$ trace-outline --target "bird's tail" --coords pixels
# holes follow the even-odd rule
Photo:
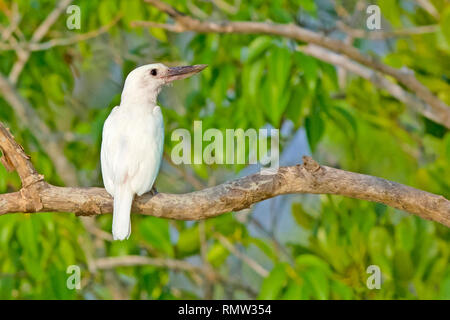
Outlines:
[[[132,204],[134,196],[133,192],[128,189],[127,186],[121,186],[116,188],[114,195],[113,221],[112,226],[113,240],[123,240],[127,239],[130,235],[131,231],[130,214]]]

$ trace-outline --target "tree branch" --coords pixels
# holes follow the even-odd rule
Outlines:
[[[33,42],[27,43],[20,43],[13,45],[9,44],[4,44],[0,43],[0,50],[22,50],[31,52],[48,50],[48,49],[59,46],[68,46],[79,42],[86,41],[99,36],[105,33],[119,21],[122,17],[122,12],[112,20],[112,21],[105,25],[95,30],[80,34],[64,38],[57,38],[51,39],[45,42],[41,42],[37,43]]]
[[[31,38],[30,43],[38,43],[47,33],[51,27],[57,20],[61,14],[66,8],[73,0],[60,0],[56,6],[34,32]],[[21,73],[31,54],[31,51],[27,50],[22,50],[18,52],[18,59],[13,66],[9,75],[9,80],[15,85]]]
[[[262,277],[264,278],[268,276],[270,272],[267,270],[256,261],[249,256],[244,253],[240,251],[224,236],[219,233],[215,233],[214,236],[223,246],[239,259],[243,261],[246,264],[254,271]]]
[[[132,22],[131,26],[152,27],[156,27],[166,29],[173,32],[181,32],[192,31],[200,33],[229,33],[252,34],[266,34],[280,36],[299,41],[310,43],[333,51],[341,54],[367,67],[392,77],[416,94],[422,100],[429,105],[433,113],[433,120],[434,120],[450,129],[450,107],[434,95],[429,89],[416,79],[412,71],[394,68],[383,63],[373,57],[362,54],[358,49],[339,40],[328,37],[324,35],[298,26],[293,24],[281,24],[266,22],[236,21],[230,22],[226,21],[218,22],[201,21],[185,15],[169,5],[159,0],[144,0],[148,3],[171,16],[175,21],[175,25],[165,24],[143,21],[138,21]]]
[[[430,106],[419,99],[414,95],[404,90],[401,86],[394,83],[379,73],[361,65],[342,55],[337,54],[331,51],[315,45],[310,44],[305,46],[298,46],[297,49],[306,54],[326,62],[343,68],[371,82],[376,87],[380,89],[385,90],[397,99],[410,107],[416,112],[424,116],[437,122],[439,122],[441,118],[436,118],[436,114]]]
[[[186,261],[167,258],[154,258],[142,256],[123,256],[119,257],[111,257],[99,258],[94,262],[97,269],[110,269],[118,267],[137,266],[143,266],[150,265],[152,266],[170,269],[176,271],[182,271],[191,273],[193,275],[203,274],[205,277],[213,282],[218,282],[225,285],[229,285],[247,292],[250,296],[256,296],[257,292],[251,287],[246,284],[240,279],[228,276],[223,276],[210,267],[202,266],[196,266]]]
[[[431,2],[430,0],[416,0],[417,3],[426,11],[436,19],[438,20],[440,19],[440,15],[439,13]]]
[[[427,25],[407,28],[403,29],[388,31],[369,31],[362,29],[354,29],[348,26],[339,20],[336,24],[339,29],[349,35],[353,38],[363,38],[371,40],[383,40],[391,38],[404,37],[425,34],[434,33],[439,30],[439,25]]]
[[[435,221],[450,227],[450,201],[443,197],[377,177],[355,173],[320,165],[309,157],[303,157],[303,164],[281,168],[274,174],[266,174],[258,173],[198,191],[184,194],[170,194],[160,193],[155,196],[148,194],[135,198],[131,212],[165,218],[180,220],[197,220],[211,218],[232,211],[238,211],[249,207],[255,203],[283,194],[303,193],[320,194],[332,194],[382,203],[401,210],[417,215],[422,218]],[[7,129],[0,123],[0,148],[5,159],[1,162],[16,169],[22,181],[22,189],[18,192],[0,195],[0,215],[15,212],[71,212],[84,216],[111,213],[113,208],[113,200],[104,188],[82,188],[58,187],[46,183],[36,171],[20,146],[15,141]]]

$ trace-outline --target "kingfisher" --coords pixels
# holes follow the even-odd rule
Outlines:
[[[135,195],[139,196],[150,191],[155,192],[153,186],[160,168],[163,151],[164,139],[164,127],[161,109],[157,104],[157,97],[163,86],[175,80],[184,79],[201,71],[208,66],[203,64],[187,66],[168,67],[160,63],[142,65],[130,72],[126,78],[119,106],[114,107],[103,126],[101,150],[101,166],[103,181],[106,190],[114,198],[113,209],[112,236],[114,240],[124,240],[129,238],[131,231],[131,225],[130,216],[132,204]]]

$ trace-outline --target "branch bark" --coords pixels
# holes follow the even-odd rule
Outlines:
[[[169,5],[159,0],[144,0],[149,4],[166,13],[175,20],[175,24],[165,24],[148,21],[134,21],[131,26],[162,28],[172,32],[181,32],[192,31],[200,33],[226,33],[249,34],[264,34],[280,36],[316,45],[343,55],[367,67],[392,77],[413,92],[422,100],[430,106],[433,114],[433,120],[450,129],[450,107],[436,96],[414,76],[413,72],[394,68],[383,63],[373,57],[362,54],[358,49],[341,41],[307,29],[298,26],[293,24],[280,24],[268,22],[236,21],[230,22],[226,21],[220,22],[201,21],[185,15]]]
[[[325,194],[332,194],[382,203],[418,216],[422,218],[435,221],[450,228],[450,201],[443,197],[381,178],[351,172],[320,165],[309,157],[303,157],[303,164],[281,168],[274,174],[258,173],[198,191],[184,194],[170,194],[160,193],[155,196],[148,194],[135,198],[131,212],[165,218],[183,220],[197,220],[211,218],[232,211],[238,211],[249,207],[253,204],[278,195],[298,193]],[[7,163],[6,167],[16,169],[22,181],[22,189],[18,192],[0,195],[0,214],[19,212],[73,212],[78,215],[87,216],[111,213],[113,208],[113,200],[104,188],[82,188],[58,187],[46,183],[33,167],[29,158],[15,141],[7,129],[0,122],[0,148],[3,153],[2,163]]]

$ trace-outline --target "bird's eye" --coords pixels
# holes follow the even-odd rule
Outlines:
[[[150,72],[152,76],[156,76],[157,74],[157,69],[152,69]]]

